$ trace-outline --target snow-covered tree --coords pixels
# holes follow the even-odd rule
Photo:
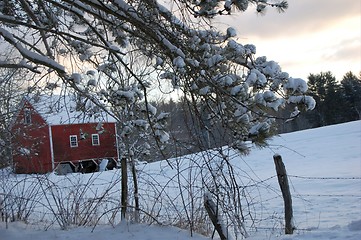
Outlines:
[[[236,31],[232,27],[222,30],[218,30],[212,26],[212,17],[244,11],[253,4],[258,12],[262,12],[267,8],[275,8],[282,12],[288,6],[286,1],[256,0],[203,0],[197,1],[175,0],[170,3],[153,0],[7,0],[0,2],[0,45],[14,49],[15,53],[6,61],[0,61],[0,67],[23,68],[38,74],[37,80],[41,81],[46,77],[55,80],[57,75],[65,85],[74,89],[98,106],[112,110],[121,127],[120,135],[126,144],[124,152],[131,156],[136,141],[125,140],[132,134],[137,134],[142,137],[149,133],[155,137],[159,146],[168,141],[170,135],[166,132],[165,121],[169,114],[160,112],[151,104],[150,97],[152,91],[168,94],[176,90],[180,93],[190,117],[200,144],[207,148],[211,146],[209,138],[216,130],[223,129],[223,138],[227,140],[226,144],[244,153],[249,152],[249,142],[264,146],[267,139],[273,135],[274,112],[287,104],[298,104],[292,116],[297,116],[301,110],[312,110],[316,106],[313,98],[304,95],[308,87],[304,80],[290,77],[276,62],[264,56],[256,56],[256,47],[251,44],[244,44],[238,41]],[[212,171],[216,188],[222,182],[229,182],[228,176],[219,174],[229,164],[228,159],[220,149],[222,164],[214,164],[218,168]],[[226,188],[222,188],[230,199],[242,198],[235,182],[233,192]],[[61,84],[52,81],[43,84],[52,89]],[[222,194],[217,189],[216,194]]]
[[[24,76],[25,72],[21,69],[0,69],[0,168],[7,166],[11,163],[11,151],[10,144],[12,135],[9,130],[12,122],[12,118],[16,110],[15,108],[16,104],[21,100],[21,96],[26,88],[26,83]]]
[[[262,11],[267,7],[275,7],[280,10],[287,8],[286,1],[253,1],[249,0],[233,1],[174,1],[173,11],[166,5],[154,0],[144,1],[57,0],[21,1],[6,0],[0,4],[0,33],[2,44],[13,47],[17,52],[12,59],[0,64],[4,67],[21,67],[42,75],[55,73],[67,84],[79,91],[83,92],[95,100],[105,96],[108,102],[117,105],[120,99],[132,102],[134,97],[140,97],[147,108],[147,112],[151,112],[147,98],[151,84],[156,85],[160,88],[169,85],[169,90],[179,89],[190,104],[190,109],[204,130],[210,132],[215,123],[221,123],[224,128],[231,129],[228,133],[233,146],[243,152],[247,151],[245,140],[263,144],[265,139],[272,134],[271,128],[274,117],[267,114],[266,108],[277,110],[287,102],[305,105],[306,111],[314,107],[313,99],[304,95],[308,87],[304,80],[292,78],[275,62],[263,56],[256,58],[256,47],[251,44],[242,44],[237,40],[235,30],[231,27],[222,32],[213,28],[208,20],[194,17],[203,17],[208,18],[237,10],[244,11],[252,4],[256,5],[258,11]],[[137,72],[129,53],[136,53],[137,60],[149,63],[146,72]],[[162,142],[167,138],[166,133],[155,128],[153,123],[153,131]],[[100,73],[107,77],[96,80],[92,77]],[[157,81],[148,81],[149,76]],[[106,81],[106,86],[99,83]]]

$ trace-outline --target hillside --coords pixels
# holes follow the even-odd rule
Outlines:
[[[229,161],[235,166],[235,176],[240,182],[246,200],[252,219],[246,219],[245,224],[251,239],[361,239],[361,120],[343,124],[285,134],[275,137],[266,149],[255,149],[249,156],[239,157],[232,150],[224,149],[229,155]],[[176,159],[138,166],[142,210],[157,212],[156,218],[164,225],[173,224],[184,218],[178,214],[191,213],[188,203],[185,209],[183,203],[188,201],[201,208],[192,208],[196,214],[202,207],[202,191],[198,188],[203,184],[199,176],[206,176],[202,166],[206,166],[211,157],[214,162],[219,161],[216,154],[200,153]],[[29,236],[39,239],[79,239],[79,235],[88,240],[103,238],[110,240],[118,239],[189,239],[189,232],[165,226],[161,227],[119,223],[119,218],[114,218],[115,229],[100,222],[92,234],[91,228],[70,226],[67,231],[57,230],[56,220],[50,210],[55,208],[43,207],[52,203],[52,199],[40,194],[36,196],[37,201],[27,221],[32,225],[25,225],[18,222],[9,224],[9,230],[5,229],[5,223],[0,222],[0,239],[26,240]],[[3,193],[10,189],[12,194],[17,194],[11,186],[20,186],[23,191],[28,192],[34,188],[34,184],[48,184],[48,190],[53,189],[52,197],[56,199],[71,200],[66,193],[71,193],[75,183],[79,186],[86,186],[83,197],[90,199],[92,195],[101,194],[104,189],[112,193],[103,198],[103,202],[97,202],[99,210],[106,209],[105,203],[110,204],[111,200],[119,198],[119,171],[108,171],[94,174],[73,174],[65,176],[57,176],[51,173],[46,179],[28,175],[18,175],[2,176],[1,183]],[[292,237],[283,236],[283,204],[278,185],[272,156],[276,153],[282,155],[289,177],[294,207],[294,221],[297,229]],[[168,215],[174,216],[175,221],[165,220]],[[44,233],[44,225],[51,228]],[[200,236],[191,239],[208,239]],[[195,166],[201,166],[198,170]]]

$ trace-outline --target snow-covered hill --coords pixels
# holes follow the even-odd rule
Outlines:
[[[271,141],[269,148],[261,149],[255,149],[248,157],[232,157],[231,161],[242,175],[246,173],[248,181],[245,186],[257,185],[253,190],[249,190],[247,194],[252,195],[252,207],[257,219],[257,227],[250,228],[250,239],[350,239],[355,240],[361,238],[361,120],[348,123],[280,135]],[[58,230],[53,226],[47,231],[43,231],[42,222],[47,219],[36,219],[37,214],[32,214],[30,221],[34,224],[28,225],[18,222],[9,224],[9,229],[5,229],[6,224],[0,221],[0,240],[10,239],[23,240],[31,238],[42,239],[78,239],[83,238],[89,240],[104,238],[108,240],[119,239],[136,239],[209,239],[198,235],[191,238],[189,232],[166,226],[155,226],[139,225],[122,223],[114,227],[98,225],[92,233],[92,228],[80,227],[71,227],[68,231]],[[171,196],[179,194],[174,188],[177,184],[175,174],[181,170],[182,174],[177,176],[185,181],[183,185],[189,184],[189,177],[192,177],[192,184],[199,185],[199,179],[195,177],[198,172],[188,173],[195,162],[202,164],[202,156],[198,154],[178,159],[174,159],[167,162],[160,162],[140,166],[139,183],[153,182],[146,187],[141,185],[140,189],[141,201],[150,200],[142,207],[152,207],[158,209],[160,215],[165,210],[171,213],[172,207],[163,208],[155,203],[153,193],[160,188],[167,195],[159,200],[160,204],[172,203],[175,211],[179,200]],[[297,229],[293,236],[283,236],[283,203],[280,195],[272,156],[276,153],[281,154],[289,176],[294,208],[294,219]],[[113,187],[110,182],[119,182],[119,172],[113,171],[92,174],[64,176],[48,175],[49,182],[58,184],[69,190],[71,185],[82,181],[97,187],[93,189],[93,194],[101,192],[102,186]],[[13,181],[20,181],[33,178],[23,174],[22,176],[12,176],[0,184],[9,184]],[[34,207],[38,211],[47,209],[43,206],[48,204],[43,197],[38,200],[44,202],[42,207]],[[114,184],[114,196],[119,196],[119,185]],[[27,188],[32,186],[27,180]]]

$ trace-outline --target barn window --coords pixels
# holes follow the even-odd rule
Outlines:
[[[92,144],[93,146],[98,145],[100,145],[99,136],[98,134],[92,134]]]
[[[31,124],[31,110],[29,109],[24,109],[24,123],[27,124]]]
[[[70,135],[70,147],[78,147],[78,144],[77,135]]]

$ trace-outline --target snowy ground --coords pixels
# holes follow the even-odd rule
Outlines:
[[[45,231],[41,229],[37,229],[36,226],[30,226],[19,222],[9,224],[9,229],[5,229],[5,225],[1,222],[0,229],[0,240],[27,240],[31,239],[42,240],[77,240],[81,239],[92,240],[98,240],[102,239],[107,240],[176,240],[204,240],[211,239],[198,235],[191,237],[189,232],[177,228],[169,227],[128,224],[130,225],[120,224],[115,227],[105,226],[97,227],[92,233],[92,228],[86,227],[80,227],[68,230],[56,230],[52,229]],[[246,239],[255,240],[275,239],[280,240],[327,240],[331,239],[338,240],[357,240],[361,239],[361,221],[357,221],[345,227],[337,227],[326,229],[315,229],[311,231],[303,232],[297,232],[293,235],[285,236],[271,236],[263,234],[257,234]]]
[[[258,179],[260,184],[254,197],[254,205],[257,209],[257,218],[263,220],[258,223],[258,228],[254,228],[249,232],[251,240],[272,239],[348,239],[355,240],[361,239],[361,121],[348,123],[281,135],[272,140],[268,149],[254,150],[249,156],[232,159],[235,164],[239,164],[239,168],[251,175],[251,179]],[[148,240],[169,239],[210,239],[198,235],[190,238],[190,232],[167,226],[141,225],[121,223],[112,227],[108,225],[98,225],[93,232],[91,227],[72,227],[67,230],[60,230],[52,226],[45,232],[42,224],[44,217],[29,224],[25,224],[21,222],[8,223],[8,229],[4,222],[0,222],[0,240],[51,239],[68,239],[73,240],[83,238],[88,240],[103,239],[109,240],[118,239]],[[278,190],[278,185],[272,157],[275,153],[280,154],[284,161],[289,177],[294,208],[294,219],[297,229],[293,236],[285,236],[282,229],[283,203]],[[142,169],[144,175],[141,179],[157,176],[158,183],[166,182],[168,187],[172,187],[169,180],[173,170],[164,162],[145,165]],[[108,184],[110,177],[116,183],[115,174],[110,172],[99,173],[95,178],[88,177],[91,175],[74,175],[72,179],[87,178],[85,182],[100,186]],[[56,181],[69,188],[62,176],[51,175],[52,182]],[[25,175],[13,177],[18,180],[30,177]],[[46,209],[46,202],[41,208]],[[32,219],[36,219],[36,215],[32,215]],[[167,196],[172,196],[171,190]],[[149,187],[147,192],[154,188]],[[65,179],[69,182],[69,176]],[[152,207],[158,207],[154,203]],[[38,201],[43,201],[40,197]]]

